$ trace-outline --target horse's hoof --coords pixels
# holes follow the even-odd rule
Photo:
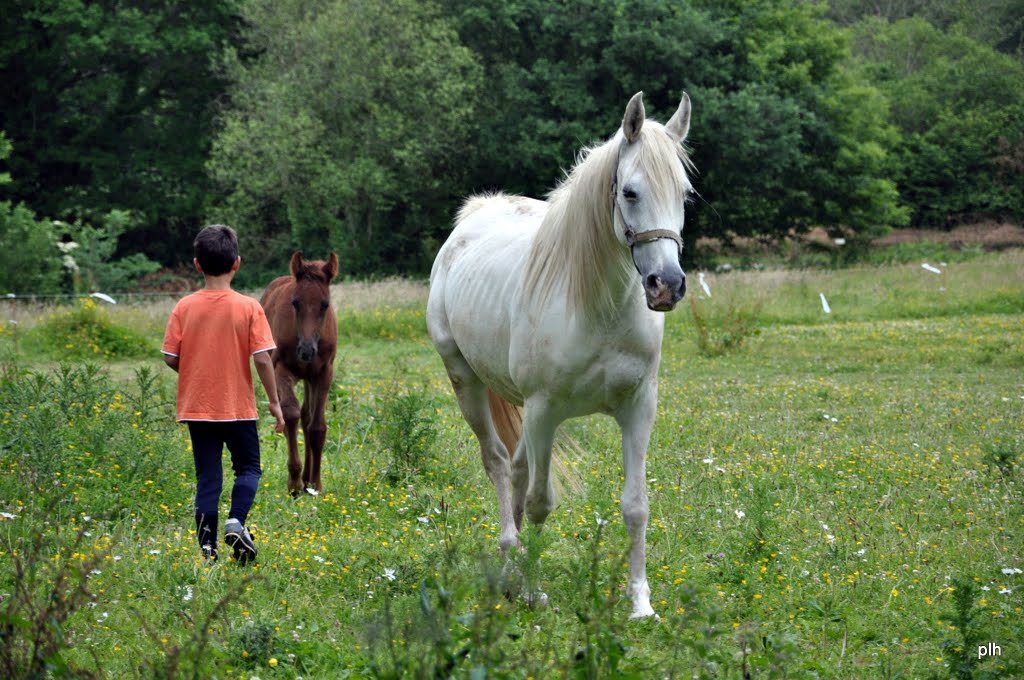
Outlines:
[[[549,601],[548,595],[542,591],[538,590],[525,596],[528,607],[533,610],[543,610],[547,608]]]
[[[629,619],[632,620],[639,620],[653,617],[654,622],[660,622],[660,618],[649,605],[645,608],[639,607],[635,608]]]
[[[289,493],[293,499],[298,499],[300,496],[302,492],[299,490],[290,490]]]
[[[306,487],[305,490],[306,494],[315,497],[320,495],[320,491],[312,487]]]

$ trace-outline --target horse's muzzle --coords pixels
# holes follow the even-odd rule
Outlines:
[[[685,294],[686,287],[685,282],[685,274],[679,272],[678,274],[648,275],[643,283],[648,307],[652,310],[662,312],[672,311]]]

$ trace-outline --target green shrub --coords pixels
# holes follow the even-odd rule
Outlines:
[[[74,308],[53,314],[29,332],[29,336],[36,347],[44,353],[54,357],[69,359],[118,359],[155,356],[156,349],[148,338],[134,330],[117,325],[109,317],[92,299],[86,299]]]
[[[89,499],[117,514],[135,502],[130,494],[119,495],[158,477],[178,442],[174,434],[177,428],[171,413],[173,403],[169,394],[161,394],[150,371],[142,369],[136,372],[136,386],[129,388],[115,385],[96,365],[61,364],[54,372],[6,373],[0,381],[0,412],[4,419],[0,463],[12,472],[0,480],[0,498],[34,498],[38,493],[51,487],[58,478],[70,494],[69,498],[89,508]],[[109,493],[91,482],[90,470],[104,470],[115,479],[116,503],[103,494]]]

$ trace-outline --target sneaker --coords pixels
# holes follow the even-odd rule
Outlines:
[[[218,552],[216,547],[208,544],[204,544],[206,545],[201,546],[201,553],[203,559],[208,559],[214,561],[218,561]]]
[[[249,532],[237,519],[232,518],[227,521],[225,525],[225,540],[226,544],[232,547],[234,552],[234,558],[242,564],[254,561],[257,556],[257,550]]]

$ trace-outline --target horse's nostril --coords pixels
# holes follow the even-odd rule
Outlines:
[[[646,279],[646,288],[651,289],[655,289],[660,285],[661,281],[657,275],[651,274]]]

